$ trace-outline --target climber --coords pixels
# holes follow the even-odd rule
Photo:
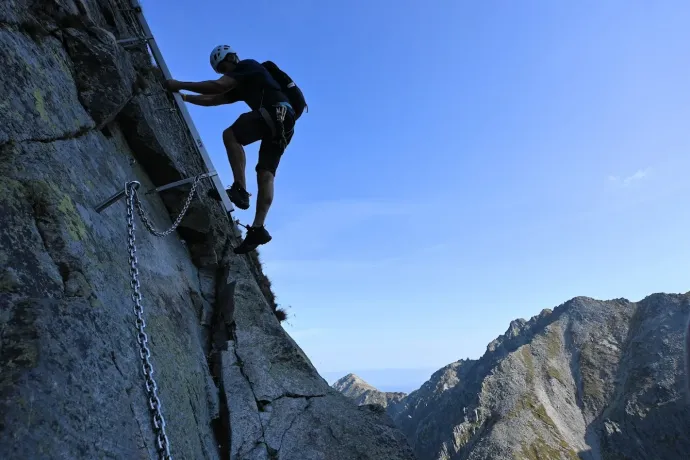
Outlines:
[[[219,79],[199,82],[184,82],[171,79],[165,82],[166,89],[173,92],[184,90],[195,92],[200,95],[181,94],[183,101],[202,106],[213,106],[244,101],[252,110],[243,114],[228,128],[223,133],[223,139],[234,178],[233,185],[226,190],[229,199],[239,208],[245,210],[250,207],[249,194],[246,189],[245,172],[246,158],[243,146],[261,140],[256,168],[258,189],[257,207],[253,224],[248,227],[244,241],[233,251],[237,254],[246,254],[260,245],[268,243],[272,238],[265,226],[265,219],[273,199],[275,174],[282,155],[292,139],[295,122],[303,109],[298,98],[296,109],[285,92],[294,91],[295,83],[281,85],[267,66],[268,61],[262,64],[252,59],[240,60],[236,52],[226,45],[215,47],[210,56],[210,63],[214,71],[222,75]],[[209,195],[220,198],[214,189]]]

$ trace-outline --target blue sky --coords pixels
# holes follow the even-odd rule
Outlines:
[[[218,77],[209,66],[209,52],[218,44],[231,44],[243,58],[274,61],[293,77],[305,94],[310,110],[298,122],[295,134],[278,170],[275,200],[266,224],[275,239],[260,251],[280,303],[291,308],[287,329],[329,381],[348,372],[373,375],[371,383],[391,388],[413,385],[399,380],[402,372],[414,373],[420,385],[432,371],[460,358],[481,356],[490,340],[503,333],[512,319],[529,317],[579,295],[637,300],[653,292],[688,291],[690,163],[690,61],[686,58],[690,4],[680,1],[495,2],[356,0],[346,2],[253,0],[240,2],[145,1],[144,11],[175,79],[196,81]],[[225,185],[233,181],[220,135],[248,107],[237,104],[213,108],[188,106]],[[247,147],[248,190],[256,197],[255,170],[257,144]],[[250,210],[235,214],[246,224],[253,219],[254,201]]]

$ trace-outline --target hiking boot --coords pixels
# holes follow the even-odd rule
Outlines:
[[[240,209],[245,210],[250,207],[249,193],[245,190],[235,183],[229,188],[225,190],[231,202]],[[208,196],[218,201],[221,201],[219,194],[215,188],[208,191]]]
[[[260,227],[248,227],[247,233],[243,242],[234,249],[234,254],[245,254],[255,249],[259,246],[268,243],[273,238],[264,227]]]
[[[249,193],[243,188],[235,183],[226,191],[228,196],[232,203],[236,205],[239,208],[245,210],[250,207]]]

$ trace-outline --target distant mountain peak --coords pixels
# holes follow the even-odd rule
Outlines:
[[[338,380],[341,381],[345,381],[362,382],[367,383],[362,378],[357,375],[353,373],[349,373],[342,378]]]
[[[350,373],[333,383],[332,387],[353,400],[359,405],[370,404],[377,404],[390,409],[390,404],[395,404],[403,399],[407,394],[402,392],[383,392],[368,383],[354,373]]]
[[[342,392],[351,387],[355,387],[359,389],[362,389],[378,391],[375,387],[371,385],[361,378],[354,373],[350,373],[345,376],[337,380],[332,386],[336,389]]]

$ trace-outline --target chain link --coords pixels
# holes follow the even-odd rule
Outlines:
[[[134,203],[138,201],[136,191],[140,183],[136,181],[126,183],[127,220],[128,230],[128,241],[132,296],[136,318],[135,322],[138,330],[137,339],[140,346],[140,356],[143,362],[142,368],[144,372],[146,388],[149,396],[149,404],[152,414],[160,459],[171,460],[169,441],[165,429],[165,421],[162,413],[160,401],[157,394],[157,385],[153,377],[153,369],[150,359],[151,354],[148,345],[148,337],[145,331],[146,324],[143,315],[143,308],[141,304],[142,297],[140,291],[140,284],[138,276],[138,260],[136,254],[134,212]]]
[[[138,263],[136,252],[136,244],[134,215],[135,207],[146,227],[153,235],[160,237],[168,235],[178,227],[190,205],[201,176],[196,176],[189,195],[181,212],[171,227],[163,232],[156,231],[145,214],[140,200],[137,194],[137,190],[140,184],[137,180],[126,183],[125,188],[127,211],[128,241],[132,296],[136,318],[135,323],[137,327],[137,338],[140,348],[139,354],[143,363],[142,368],[144,373],[146,389],[149,397],[149,407],[151,411],[159,456],[163,460],[172,460],[169,442],[165,429],[165,420],[162,413],[162,406],[157,393],[158,387],[153,375],[153,368],[150,360],[151,354],[148,345],[148,337],[145,331],[146,324],[143,315],[142,299],[139,280]]]
[[[169,229],[163,232],[160,232],[155,229],[149,219],[146,215],[135,189],[133,192],[134,203],[135,203],[138,213],[142,221],[149,232],[158,237],[163,237],[168,235],[174,231],[179,226],[189,207],[193,198],[201,176],[196,176],[191,188],[190,194],[187,198],[182,210],[173,224]]]

